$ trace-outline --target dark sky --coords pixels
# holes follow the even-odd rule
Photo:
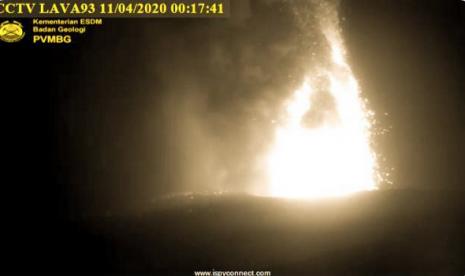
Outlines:
[[[306,71],[317,61],[324,49],[316,26],[312,6],[305,1],[233,1],[232,17],[228,19],[122,19],[105,21],[105,26],[94,29],[70,46],[38,46],[26,41],[19,45],[0,45],[1,53],[9,53],[1,74],[7,96],[3,117],[7,120],[6,149],[13,177],[12,188],[20,194],[27,206],[46,206],[65,214],[145,206],[156,196],[189,191],[247,191],[259,181],[260,170],[256,165],[272,140],[273,121],[281,104],[301,82]],[[341,2],[340,15],[351,66],[377,117],[379,129],[391,129],[388,134],[376,138],[376,148],[387,159],[381,165],[394,168],[394,188],[463,188],[465,156],[465,5],[462,1],[362,0],[347,0]],[[296,8],[307,17],[304,25],[294,17]]]
[[[351,63],[364,91],[371,101],[373,109],[380,114],[389,113],[388,117],[378,116],[381,125],[393,128],[389,134],[379,138],[380,148],[397,170],[393,179],[399,187],[429,187],[434,188],[459,187],[463,188],[465,153],[465,8],[463,1],[344,1],[343,6],[345,36],[350,51]]]

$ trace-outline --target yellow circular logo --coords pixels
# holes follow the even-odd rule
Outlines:
[[[4,41],[5,42],[12,43],[20,41],[25,35],[25,32],[23,31],[23,27],[20,22],[14,21],[12,22],[8,21],[4,21],[0,26],[0,40]]]

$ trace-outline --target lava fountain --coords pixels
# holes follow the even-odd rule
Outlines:
[[[312,73],[307,75],[300,88],[295,91],[286,103],[283,112],[283,121],[276,129],[274,142],[267,159],[267,172],[269,180],[269,192],[270,196],[298,198],[312,198],[341,196],[351,194],[356,192],[377,189],[377,168],[376,155],[371,146],[371,140],[372,118],[374,113],[367,109],[365,102],[358,84],[346,59],[345,50],[336,14],[333,18],[326,18],[320,22],[323,35],[328,45],[328,56],[329,62]]]

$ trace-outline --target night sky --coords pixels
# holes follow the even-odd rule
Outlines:
[[[123,19],[105,20],[105,26],[93,28],[71,45],[34,46],[28,39],[17,45],[1,44],[4,115],[8,173],[14,177],[7,184],[15,204],[54,217],[144,208],[156,197],[181,192],[248,192],[260,186],[260,169],[257,165],[272,141],[274,125],[283,102],[301,83],[307,70],[320,60],[324,47],[317,29],[311,3],[304,1],[234,1],[231,19]],[[465,4],[461,1],[387,1],[346,0],[340,4],[341,28],[348,50],[349,62],[371,107],[376,112],[377,130],[388,129],[388,133],[374,138],[376,150],[381,156],[383,169],[396,168],[392,175],[393,185],[382,184],[382,188],[463,189],[465,149]],[[297,20],[294,15],[296,11],[303,15]]]

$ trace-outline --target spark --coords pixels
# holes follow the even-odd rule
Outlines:
[[[377,183],[377,168],[376,155],[371,147],[371,121],[374,113],[367,109],[358,84],[346,59],[346,53],[340,31],[335,23],[327,22],[322,30],[330,49],[330,64],[324,67],[319,68],[317,74],[307,76],[300,88],[295,91],[288,101],[284,112],[285,118],[283,123],[277,127],[274,144],[267,159],[267,167],[269,182],[269,192],[272,196],[298,198],[307,198],[341,196],[363,191],[376,189]]]

